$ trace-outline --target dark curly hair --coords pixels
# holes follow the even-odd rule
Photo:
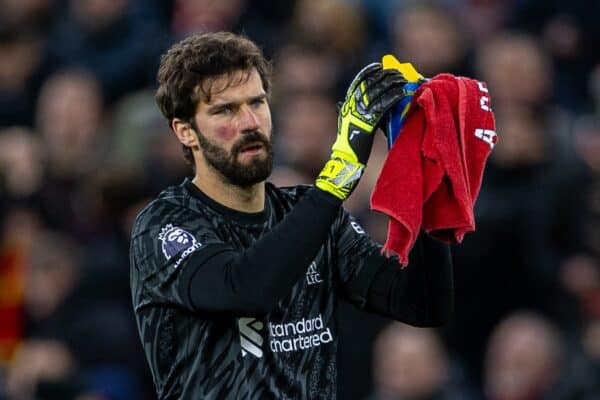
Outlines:
[[[270,93],[271,65],[265,58],[260,48],[253,42],[246,37],[228,32],[217,32],[200,34],[191,36],[173,45],[161,58],[161,62],[157,76],[158,86],[155,96],[158,106],[170,125],[175,117],[187,121],[193,118],[198,102],[202,100],[210,101],[211,79],[226,74],[231,74],[237,71],[250,71],[253,67],[257,70],[261,78],[264,91]],[[191,149],[184,145],[183,149],[184,159],[193,166],[193,158]]]

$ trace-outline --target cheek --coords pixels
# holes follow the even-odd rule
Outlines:
[[[272,121],[270,109],[271,108],[267,108],[264,116],[263,117],[264,125],[268,127],[269,130],[271,130],[272,126]]]
[[[266,128],[264,132],[263,133],[270,137],[271,137],[272,133],[272,123],[270,117],[266,122],[265,124]]]
[[[219,126],[221,127],[217,127],[215,131],[217,136],[219,140],[224,141],[230,141],[236,134],[236,129],[231,126]]]

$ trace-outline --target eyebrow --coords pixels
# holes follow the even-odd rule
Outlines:
[[[258,100],[263,100],[267,98],[267,94],[265,93],[261,93],[260,95],[252,96],[242,101],[236,102],[229,102],[217,103],[213,105],[210,106],[207,111],[210,113],[218,110],[225,107],[237,107],[241,104],[246,103],[251,103]]]

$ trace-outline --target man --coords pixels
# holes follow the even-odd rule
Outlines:
[[[403,270],[395,257],[387,258],[341,205],[358,182],[368,158],[375,130],[387,110],[403,96],[403,77],[396,71],[382,70],[380,63],[366,66],[353,80],[340,113],[337,138],[331,156],[313,187],[277,188],[265,182],[271,171],[272,159],[269,67],[260,50],[248,39],[229,33],[210,33],[187,38],[173,46],[161,59],[156,100],[194,168],[195,177],[165,191],[139,214],[133,229],[131,247],[131,280],[133,301],[140,335],[160,399],[210,399],[233,398],[256,399],[331,399],[336,397],[337,301],[345,298],[360,308],[415,325],[440,325],[448,318],[454,297],[448,247],[422,235],[413,251],[411,265]]]

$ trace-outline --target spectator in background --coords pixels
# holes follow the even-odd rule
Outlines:
[[[600,64],[597,64],[589,78],[589,91],[592,95],[592,103],[591,112],[583,115],[578,119],[575,128],[575,144],[578,153],[589,169],[590,181],[585,194],[586,216],[583,229],[584,233],[583,239],[586,253],[563,265],[560,276],[562,285],[575,297],[579,307],[578,318],[581,322],[581,339],[584,351],[594,365],[596,381],[600,383]]]
[[[317,0],[297,0],[292,27],[295,35],[313,43],[318,43],[334,56],[341,62],[351,63],[352,67],[365,51],[366,39],[366,23],[362,8],[353,3],[340,0],[321,1]]]
[[[15,351],[20,344],[24,334],[24,319],[23,314],[24,304],[25,278],[26,264],[41,229],[42,224],[35,211],[19,202],[19,206],[11,205],[1,206],[0,227],[0,285],[1,289],[0,294],[0,366],[6,366],[13,357]],[[2,372],[0,368],[0,400],[2,397]],[[5,200],[7,196],[0,196],[0,200]]]
[[[450,2],[454,12],[459,19],[461,28],[468,36],[470,44],[478,46],[480,42],[503,28],[518,0],[489,0],[485,1],[471,0],[465,0],[456,2]]]
[[[44,155],[41,140],[36,136],[34,132],[24,127],[13,127],[4,130],[0,130],[0,181],[2,182],[0,192],[0,196],[4,196],[12,201],[23,200],[35,195],[39,190],[44,174]]]
[[[163,182],[164,177],[159,174],[155,176],[146,175],[150,172],[115,164],[103,167],[89,177],[83,185],[84,197],[88,204],[90,224],[93,228],[85,237],[82,244],[86,253],[95,255],[86,261],[86,272],[89,276],[87,291],[98,299],[106,299],[119,302],[121,306],[129,308],[131,300],[128,282],[122,278],[128,271],[128,247],[126,243],[131,231],[133,219],[138,212],[146,205],[149,198],[157,192],[156,184]]]
[[[375,394],[368,399],[377,400],[467,400],[474,397],[467,389],[456,382],[448,355],[440,339],[434,330],[426,328],[417,328],[399,323],[391,323],[379,335],[375,344],[373,371]]]
[[[0,7],[2,14],[0,17],[0,25],[14,27],[20,26],[23,27],[37,27],[46,33],[52,22],[54,15],[54,11],[53,7],[55,2],[51,0],[0,0]]]
[[[392,41],[393,53],[397,55],[401,61],[410,61],[420,73],[429,78],[443,72],[457,74],[470,75],[466,67],[465,58],[468,44],[465,36],[458,25],[458,20],[450,8],[445,8],[434,3],[420,3],[416,2],[403,7],[398,8],[391,22]]]
[[[95,168],[98,158],[101,158],[106,150],[100,145],[107,140],[101,134],[103,119],[103,96],[98,80],[91,74],[83,70],[63,70],[51,76],[46,80],[39,97],[37,115],[37,129],[43,138],[47,147],[49,159],[49,166],[52,174],[61,177],[75,179],[84,176]]]
[[[59,233],[45,231],[39,235],[29,254],[25,278],[25,292],[24,301],[26,316],[25,337],[9,366],[7,378],[7,388],[11,398],[18,399],[38,398],[47,399],[71,399],[77,394],[91,390],[103,392],[106,399],[139,399],[141,392],[136,372],[139,352],[132,351],[137,341],[133,320],[124,306],[113,301],[102,301],[94,296],[88,289],[94,278],[87,274],[81,247],[70,238]],[[121,394],[115,397],[110,395],[116,386]]]
[[[89,228],[85,225],[90,222],[91,215],[86,208],[89,204],[76,196],[82,196],[80,189],[85,179],[98,165],[98,161],[106,156],[107,137],[102,133],[104,112],[101,89],[99,83],[94,76],[84,71],[66,70],[50,76],[42,88],[38,101],[37,116],[37,129],[44,141],[43,145],[47,155],[47,168],[40,194],[42,209],[51,226],[75,233],[83,233]]]
[[[560,332],[552,323],[540,316],[529,312],[518,312],[507,317],[495,328],[490,338],[485,359],[485,386],[486,396],[491,400],[527,400],[531,399],[548,400],[588,400],[597,399],[600,394],[594,387],[597,383],[589,369],[580,369],[574,362],[570,347],[565,342]]]
[[[161,22],[154,13],[144,12],[144,8],[154,7],[154,3],[142,2],[135,0],[69,0],[66,12],[57,22],[51,36],[49,47],[52,65],[59,69],[77,67],[88,69],[98,78],[106,102],[110,103],[130,91],[138,89],[151,82],[150,74],[153,70],[150,66],[156,65],[156,58],[169,39],[161,30]]]
[[[174,0],[171,25],[173,35],[176,40],[192,34],[221,31],[241,32],[257,41],[265,54],[269,57],[281,46],[288,42],[282,33],[286,30],[289,21],[293,16],[296,0],[292,0],[276,2],[265,0],[224,0],[220,1],[208,0]]]
[[[303,41],[319,47],[329,60],[329,64],[335,66],[337,71],[336,76],[340,79],[336,82],[327,81],[323,83],[335,88],[335,98],[343,97],[347,85],[351,80],[355,70],[360,69],[365,58],[367,41],[366,18],[362,8],[358,4],[341,0],[320,1],[316,0],[298,0],[295,5],[294,14],[287,34],[291,41],[299,37]],[[310,71],[323,72],[315,69]]]
[[[122,171],[130,170],[137,174],[153,177],[146,183],[153,187],[149,190],[158,192],[161,187],[181,181],[187,173],[186,163],[182,163],[181,145],[164,133],[169,129],[165,125],[162,117],[156,108],[153,94],[148,90],[144,90],[126,97],[113,107],[111,130],[114,134],[110,146],[110,163]],[[142,175],[137,178],[144,180]]]
[[[597,50],[597,44],[600,39],[600,28],[597,17],[600,12],[600,3],[593,1],[575,1],[565,2],[552,0],[544,2],[526,1],[516,1],[507,25],[511,28],[527,32],[538,37],[548,53],[554,73],[553,77],[555,84],[555,101],[562,106],[573,111],[580,111],[586,108],[586,100],[589,99],[588,82],[587,78],[595,65],[600,61],[600,56]]]
[[[589,252],[598,260],[600,260],[600,62],[595,68],[589,78],[589,91],[592,95],[592,100],[589,112],[580,116],[575,125],[574,139],[577,152],[589,169],[590,175],[590,184],[586,199],[588,214],[585,223],[585,245]]]
[[[600,386],[599,381],[600,383],[600,316],[596,316],[594,320],[589,322],[587,326],[584,328],[582,336],[582,343],[585,354],[591,362],[593,370],[593,377],[597,387]]]
[[[335,93],[336,89],[335,85],[340,79],[342,72],[342,67],[332,55],[320,45],[311,43],[304,40],[293,40],[282,46],[276,54],[274,63],[277,67],[274,78],[274,91],[273,96],[274,100],[285,99],[286,95],[296,92],[304,92]]]
[[[73,399],[81,389],[76,384],[73,376],[76,372],[76,366],[71,352],[61,341],[47,340],[31,340],[22,344],[18,349],[8,371],[6,392],[11,400],[28,400],[38,398],[46,400],[62,398],[66,400]]]
[[[5,25],[0,22],[0,79],[0,127],[5,127],[13,125],[32,125],[36,95],[44,75],[43,68],[45,42],[41,35],[22,27],[18,28]]]
[[[246,0],[245,8],[243,13],[240,17],[237,26],[233,31],[240,32],[244,32],[248,37],[252,37],[256,42],[260,44],[266,56],[271,60],[277,50],[289,42],[289,38],[284,34],[289,27],[294,14],[296,0],[279,1],[275,2],[270,0],[252,0],[251,2]]]
[[[52,315],[73,291],[79,278],[79,260],[81,256],[77,247],[69,238],[49,232],[45,232],[37,238],[36,243],[31,252],[26,273],[25,298],[25,306],[32,321],[40,321],[49,320]]]
[[[22,339],[24,332],[23,306],[24,300],[26,264],[34,247],[43,223],[38,213],[39,203],[35,198],[43,179],[43,150],[38,137],[24,126],[0,130],[0,303],[0,366],[5,365],[12,358]],[[2,398],[2,377],[0,373],[0,398]]]
[[[477,68],[480,78],[485,80],[491,93],[493,93],[495,104],[512,103],[528,107],[545,108],[551,105],[553,86],[552,76],[553,72],[549,57],[536,39],[530,35],[506,32],[502,32],[491,37],[482,44],[477,55]]]
[[[479,372],[481,368],[479,355],[483,350],[487,336],[503,315],[516,309],[531,308],[558,320],[563,324],[572,324],[575,306],[558,282],[560,265],[582,251],[582,220],[585,207],[583,188],[586,183],[581,163],[577,158],[569,142],[568,117],[554,109],[551,102],[551,72],[546,63],[547,56],[535,41],[527,36],[502,34],[491,38],[484,44],[478,57],[479,76],[487,82],[494,99],[497,132],[501,132],[502,139],[489,160],[484,181],[475,209],[477,233],[465,239],[463,246],[454,249],[454,258],[457,265],[457,309],[449,333],[451,347],[464,358],[474,381],[480,382]]]
[[[182,38],[195,33],[213,32],[227,30],[231,30],[237,23],[246,6],[246,0],[175,0],[174,4],[172,26],[172,30],[176,38]]]
[[[337,128],[337,109],[334,101],[329,97],[318,92],[306,92],[302,93],[291,93],[281,100],[278,105],[277,126],[278,134],[277,145],[284,159],[279,161],[298,169],[310,176],[317,176],[322,167],[323,161],[327,159],[330,149],[322,144],[326,138],[334,139]]]
[[[86,289],[95,296],[111,298],[126,307],[130,303],[128,284],[122,277],[128,266],[127,249],[127,236],[129,229],[124,221],[127,208],[149,192],[135,189],[143,179],[135,179],[127,185],[120,187],[120,197],[111,192],[111,179],[101,176],[115,171],[108,167],[97,169],[98,162],[107,156],[108,137],[103,134],[104,110],[99,85],[94,76],[82,71],[69,70],[54,74],[44,83],[38,105],[38,134],[17,129],[0,133],[0,172],[8,199],[7,216],[23,207],[54,229],[69,234],[77,235],[86,252],[93,255],[89,259],[86,273],[90,273],[90,281],[95,283]],[[125,169],[119,173],[122,178],[130,176]],[[30,245],[26,253],[34,250]]]

